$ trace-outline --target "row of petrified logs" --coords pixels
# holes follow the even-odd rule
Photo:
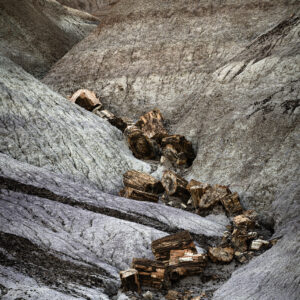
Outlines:
[[[257,238],[257,233],[253,231],[255,228],[255,211],[247,211],[242,214],[237,216],[233,220],[233,224],[231,232],[226,232],[220,245],[216,247],[209,247],[207,251],[208,255],[204,254],[198,254],[195,244],[189,232],[185,231],[170,235],[152,242],[151,248],[156,260],[137,258],[133,258],[131,269],[119,272],[123,289],[126,291],[130,290],[140,292],[141,286],[152,287],[158,289],[166,289],[170,287],[171,283],[187,276],[197,275],[203,273],[209,259],[215,263],[230,263],[234,258],[241,263],[248,261],[254,255],[253,251],[265,250],[274,244],[276,241],[268,242]]]
[[[147,259],[134,258],[132,262],[132,268],[128,270],[119,272],[123,289],[126,290],[140,291],[141,286],[146,286],[161,289],[168,288],[171,283],[183,277],[202,273],[207,263],[207,255],[203,254],[198,254],[191,235],[186,231],[171,235],[152,242],[152,251],[156,259],[155,261]]]
[[[85,89],[80,89],[69,98],[69,100],[94,113],[100,117],[108,121],[123,132],[126,137],[129,146],[136,158],[148,160],[160,158],[163,164],[169,164],[173,166],[190,166],[195,158],[195,154],[191,143],[182,135],[170,135],[164,125],[164,120],[161,112],[157,109],[152,110],[144,115],[135,123],[131,120],[124,117],[118,117],[107,110],[103,110],[103,105],[93,92]]]
[[[187,203],[191,197],[195,209],[199,212],[199,214],[208,212],[217,205],[222,205],[229,215],[235,215],[242,212],[242,207],[237,193],[231,193],[230,189],[226,186],[218,185],[213,186],[199,182],[195,180],[191,180],[189,183],[183,178],[174,172],[169,170],[164,172],[161,181],[158,180],[146,173],[130,170],[123,175],[123,182],[125,187],[120,192],[120,196],[135,200],[155,202],[159,202],[159,195],[165,192],[165,198],[170,196],[179,198],[183,203]]]

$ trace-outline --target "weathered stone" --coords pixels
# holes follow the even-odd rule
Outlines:
[[[102,107],[102,104],[98,98],[97,98],[95,93],[86,89],[80,89],[74,93],[70,99],[70,101],[86,109],[87,110],[91,111],[97,107]]]
[[[157,194],[162,193],[164,189],[160,181],[156,179],[150,175],[149,174],[133,170],[128,170],[123,176],[123,182],[125,186],[125,187],[129,187],[142,191]]]
[[[161,144],[162,148],[167,148],[166,152],[167,151],[172,152],[172,155],[168,154],[171,160],[173,158],[177,165],[182,165],[186,164],[189,166],[191,165],[196,156],[193,149],[192,144],[192,143],[187,140],[184,136],[178,135],[173,135],[165,137],[161,140]]]
[[[146,159],[154,159],[157,157],[158,153],[158,149],[155,141],[148,138],[138,127],[134,126],[129,126],[131,127],[127,127],[124,133],[127,139],[128,144],[133,154],[136,158],[148,160]]]
[[[135,125],[142,130],[147,137],[155,139],[156,141],[160,143],[161,141],[168,133],[164,126],[163,119],[163,117],[159,109],[155,109],[151,111],[140,117],[140,118]]]
[[[267,248],[268,247],[270,243],[267,241],[260,239],[258,239],[251,242],[250,250],[254,250],[258,251],[264,248]]]
[[[117,128],[123,132],[124,132],[127,127],[127,123],[121,118],[116,116],[110,112],[106,110],[101,110],[101,107],[98,107],[94,109],[93,112],[94,113],[100,117],[108,121],[109,123]]]
[[[140,292],[140,285],[138,275],[138,271],[134,269],[128,269],[128,270],[120,272],[120,276],[122,287],[124,291],[135,291]]]
[[[188,183],[186,180],[174,172],[172,171],[166,170],[163,174],[161,181],[162,184],[165,190],[168,195],[180,198],[181,200],[186,202],[190,197],[190,194],[186,188]]]
[[[157,203],[159,200],[159,198],[157,194],[146,192],[129,187],[126,187],[120,191],[119,194],[122,198],[123,197],[130,199],[141,201],[152,202]]]
[[[230,247],[224,247],[226,248],[220,247],[209,247],[208,252],[208,254],[211,260],[216,263],[216,262],[227,263],[231,262],[233,258],[234,253],[234,249]]]
[[[195,245],[191,236],[189,232],[185,231],[181,232],[167,236],[163,238],[153,241],[151,245],[152,251],[157,260],[166,261],[170,260],[170,251],[173,250],[191,250],[189,251],[196,254],[197,252]]]
[[[253,230],[255,226],[255,222],[246,216],[244,215],[239,215],[233,218],[233,223],[236,228],[242,230],[247,230],[245,231]]]

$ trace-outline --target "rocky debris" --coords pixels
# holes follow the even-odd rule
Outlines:
[[[130,274],[132,282],[138,278],[139,284],[132,287],[136,290],[138,286],[152,287],[156,289],[166,289],[170,287],[172,283],[178,281],[181,277],[190,276],[202,273],[207,263],[207,254],[198,254],[192,238],[189,232],[185,231],[186,232],[181,232],[161,238],[152,242],[151,247],[156,260],[156,261],[143,258],[134,258],[132,262],[132,268],[136,270],[138,275],[131,269],[120,273],[121,278],[123,278],[123,274]],[[122,286],[127,287],[126,279],[125,277]]]
[[[164,189],[160,181],[156,179],[150,175],[149,174],[133,170],[128,170],[123,176],[123,182],[125,187],[130,187],[138,190],[152,193],[157,194],[162,193]]]
[[[93,111],[95,108],[100,109],[102,108],[102,104],[98,98],[97,97],[95,93],[86,89],[81,89],[77,91],[71,96],[70,101],[84,108],[89,111]]]
[[[157,144],[154,140],[150,139],[144,134],[142,130],[135,126],[129,126],[131,127],[127,127],[124,133],[128,143],[129,147],[136,158],[147,160],[148,159],[156,159],[158,155],[158,148]]]
[[[101,106],[100,108],[96,107],[92,112],[96,114],[98,116],[108,121],[109,123],[117,128],[123,132],[124,132],[127,127],[128,127],[128,123],[123,118],[119,117],[116,116],[107,110],[101,110]]]
[[[138,272],[139,279],[141,286],[146,286],[155,288],[160,289],[165,288],[168,283],[169,280],[167,276],[167,266],[162,262],[145,259],[134,258],[132,262],[132,268],[136,269]]]
[[[164,188],[168,196],[173,196],[179,198],[183,201],[187,202],[190,197],[190,193],[188,192],[187,187],[188,182],[183,178],[174,172],[169,170],[166,170],[163,174],[161,181]]]
[[[160,261],[168,261],[170,258],[170,251],[173,250],[189,250],[193,253],[197,253],[195,245],[192,237],[188,231],[184,231],[171,235],[165,237],[152,242],[151,246],[152,250],[153,253],[156,259]]]
[[[192,146],[192,143],[187,140],[184,136],[180,135],[170,135],[165,137],[161,140],[161,144],[163,151],[164,155],[170,160],[177,165],[185,165],[190,166],[194,160],[196,156]],[[170,154],[167,153],[169,152]]]
[[[242,210],[241,203],[240,205],[238,194],[236,193],[231,193],[230,189],[226,186],[219,185],[217,184],[213,186],[192,179],[187,186],[192,198],[194,206],[197,210],[199,214],[204,215],[212,211],[218,204],[222,204],[229,215],[233,215],[241,212]]]
[[[153,298],[153,294],[149,291],[148,291],[142,295],[144,299],[148,300],[152,300]]]
[[[122,198],[123,197],[130,199],[141,201],[153,202],[157,203],[159,200],[159,196],[155,194],[146,192],[139,190],[134,189],[130,187],[126,187],[120,191],[119,194]]]
[[[209,247],[208,252],[209,258],[214,262],[228,263],[232,261],[234,256],[234,249],[230,247]]]
[[[258,251],[264,248],[267,248],[270,244],[269,242],[261,239],[255,239],[257,240],[253,240],[251,243],[250,249],[253,250]]]
[[[138,271],[135,269],[128,269],[128,270],[120,272],[120,277],[122,286],[121,286],[124,291],[133,291],[140,292],[140,284],[138,275]]]
[[[155,109],[151,111],[140,117],[140,118],[136,123],[135,125],[142,130],[147,137],[151,139],[151,138],[155,140],[160,144],[162,139],[166,136],[168,135],[168,133],[164,126],[164,122],[163,117],[159,109]]]

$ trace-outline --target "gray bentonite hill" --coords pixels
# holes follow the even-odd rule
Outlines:
[[[0,299],[131,299],[298,300],[300,293],[300,146],[300,3],[296,0],[223,0],[118,0],[114,1],[84,0],[77,1],[57,0],[0,0],[0,295]],[[182,231],[190,234],[200,257],[207,257],[207,267],[200,273],[185,277],[160,290],[145,286],[139,294],[121,288],[120,271],[131,268],[133,258],[157,260],[153,246],[154,241]],[[249,221],[247,231],[238,227],[236,216],[223,207],[225,199],[221,199],[215,207],[201,212],[201,202],[210,190],[212,194],[219,189],[228,189],[232,198],[238,193],[242,209],[241,216]],[[266,240],[269,246],[259,251],[253,250],[251,237],[243,240],[248,250],[235,248],[230,261],[216,262],[211,255],[211,249],[222,245],[223,249],[233,247],[236,232],[256,236],[256,240]],[[133,186],[127,186],[122,176],[131,170],[147,173],[153,180],[162,181],[164,192],[155,196],[148,190],[135,190]],[[145,137],[140,125],[132,126],[141,116],[153,110],[163,116],[166,133],[159,137]],[[68,100],[79,89],[92,90],[104,106],[93,107],[93,113]],[[129,142],[134,133],[145,140],[154,153],[152,159],[138,159]],[[164,146],[164,140],[182,134],[180,144]],[[193,151],[191,163],[186,164],[182,156],[183,151]],[[174,171],[177,181],[164,181],[165,174]],[[177,162],[166,164],[166,157],[175,151]],[[111,118],[116,118],[126,129],[119,130]],[[195,197],[199,197],[199,207],[192,207]],[[183,189],[176,194],[169,191],[179,186]],[[156,201],[139,201],[140,195]],[[183,140],[189,148],[178,150]],[[199,194],[193,194],[192,179]],[[146,151],[143,144],[138,141],[136,146]],[[175,248],[171,251],[184,251],[190,248]],[[250,224],[255,214],[255,227]],[[140,271],[139,280],[143,283],[143,275]],[[160,277],[158,270],[153,280]]]

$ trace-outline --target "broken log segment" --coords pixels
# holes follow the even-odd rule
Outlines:
[[[156,194],[146,192],[134,189],[130,187],[126,187],[120,191],[119,194],[122,197],[135,200],[141,201],[152,202],[157,203],[159,200],[159,196]]]
[[[150,175],[149,174],[133,170],[128,170],[123,176],[123,182],[125,186],[126,187],[130,187],[134,189],[146,192],[157,194],[161,193],[165,190],[164,189],[160,181],[156,179]]]
[[[142,286],[155,287],[153,288],[161,289],[169,285],[169,281],[167,271],[167,266],[163,262],[155,261],[147,259],[134,258],[132,262],[132,268],[136,269],[138,272],[140,284]]]
[[[184,231],[175,234],[169,235],[160,239],[153,241],[151,245],[152,251],[156,259],[160,261],[168,261],[170,258],[170,251],[173,250],[183,250],[187,249],[191,252],[195,254],[197,253],[197,251],[194,243],[192,237],[188,231]]]
[[[234,253],[234,249],[230,247],[209,247],[208,252],[208,254],[211,260],[216,263],[216,262],[227,263],[231,262],[233,259]]]
[[[162,148],[164,148],[168,145],[172,145],[177,152],[178,154],[182,153],[186,156],[187,165],[190,166],[196,157],[195,153],[192,146],[192,143],[187,140],[184,136],[180,135],[171,135],[162,139],[161,144]]]
[[[243,211],[242,207],[240,203],[238,193],[234,192],[236,193],[230,194],[232,193],[228,194],[220,199],[221,202],[227,212],[230,216],[234,215],[239,214]]]
[[[128,269],[128,270],[120,272],[121,286],[124,291],[135,291],[139,293],[140,291],[140,284],[138,276],[138,271],[135,269]]]
[[[98,116],[108,121],[109,123],[117,128],[123,132],[126,129],[127,125],[123,120],[122,118],[116,116],[107,110],[100,110],[99,106],[98,108],[97,106],[92,112],[96,114]]]
[[[129,147],[131,150],[134,156],[139,159],[155,159],[158,155],[159,151],[158,146],[155,141],[148,138],[138,127],[134,126],[128,126],[124,132],[125,136],[126,136]]]
[[[206,193],[207,190],[211,188],[211,186],[207,184],[192,179],[188,184],[186,188],[190,192],[193,202],[195,208],[199,208],[201,204],[201,200],[202,196]]]
[[[184,276],[195,275],[203,272],[207,262],[207,255],[203,254],[194,254],[191,250],[186,249],[186,250],[170,250],[169,271],[169,276],[171,281],[175,281]]]
[[[91,111],[96,107],[102,107],[102,105],[99,99],[97,98],[95,93],[86,89],[80,89],[74,93],[70,99],[70,101],[90,111]]]
[[[168,170],[163,173],[162,179],[161,181],[164,188],[168,195],[181,198],[183,201],[187,202],[190,197],[190,194],[186,187],[187,187],[188,182],[183,178],[178,175],[174,172]]]
[[[140,117],[140,118],[135,125],[143,131],[145,135],[149,138],[152,138],[159,142],[161,141],[161,139],[168,135],[168,133],[164,126],[163,119],[163,117],[159,109],[155,109],[151,111]]]

